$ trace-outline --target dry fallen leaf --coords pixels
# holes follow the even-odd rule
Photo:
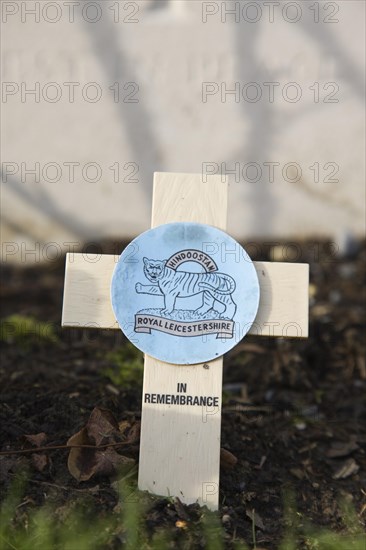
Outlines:
[[[37,471],[42,472],[47,465],[49,461],[47,455],[43,454],[35,453],[31,455],[31,460],[34,467]]]
[[[304,479],[306,475],[304,471],[299,468],[292,468],[289,470],[291,474],[295,476],[297,479],[302,480]]]
[[[95,453],[94,449],[89,449],[71,448],[68,459],[68,468],[71,475],[76,479],[80,481],[84,481],[90,478],[89,471],[90,469],[83,467],[84,464],[88,464],[89,460],[93,459]],[[91,444],[87,432],[86,427],[85,427],[77,433],[70,437],[67,443],[68,446],[77,445],[87,445]],[[88,473],[84,474],[84,469],[86,469]]]
[[[33,435],[24,435],[24,438],[35,447],[38,447],[43,446],[47,439],[47,435],[43,432]]]
[[[236,465],[238,461],[237,457],[227,450],[222,448],[221,447],[220,454],[220,464],[223,469],[227,470],[232,468]]]
[[[351,458],[342,463],[342,464],[336,471],[333,476],[333,479],[344,479],[358,472],[359,471],[359,467],[355,460]]]
[[[86,481],[97,475],[114,475],[120,466],[131,466],[135,463],[134,459],[118,454],[114,448],[110,447],[98,450],[98,446],[94,449],[78,448],[72,448],[68,458],[68,468],[71,475],[79,481]],[[73,436],[73,439],[68,441],[69,445],[85,444],[80,442],[83,440],[77,438],[83,436],[79,431],[78,437]]]
[[[49,462],[49,459],[46,454],[35,453],[31,455],[31,462],[33,466],[37,471],[42,472]],[[47,439],[47,435],[43,432],[29,435],[24,435],[24,439],[29,443],[36,448],[42,447],[45,443]]]
[[[97,475],[114,475],[121,466],[131,466],[135,463],[134,459],[126,457],[118,453],[114,447],[107,447],[99,448],[102,446],[115,443],[121,436],[119,426],[112,413],[106,409],[95,408],[92,412],[86,426],[67,440],[67,445],[72,446],[92,445],[95,448],[89,448],[75,447],[71,448],[68,459],[68,468],[71,475],[79,481],[85,481]],[[127,436],[127,441],[129,444],[129,439]]]
[[[119,432],[119,427],[117,422],[110,410],[95,407],[92,412],[86,426],[87,432],[90,439],[96,446],[110,442],[111,437]]]
[[[95,474],[106,475],[114,475],[118,469],[122,466],[134,465],[135,461],[131,458],[126,457],[117,453],[117,451],[113,448],[110,447],[99,451],[95,452],[95,464],[92,469],[92,473],[90,477]]]
[[[130,444],[136,443],[139,441],[140,437],[140,432],[141,426],[140,422],[135,422],[130,428],[127,433],[126,436],[126,442]]]
[[[347,456],[359,448],[358,444],[356,442],[355,437],[351,437],[348,442],[333,442],[330,448],[326,453],[326,456],[330,458],[343,457]]]

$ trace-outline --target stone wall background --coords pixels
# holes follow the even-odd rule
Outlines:
[[[63,251],[76,244],[106,238],[129,238],[149,228],[153,171],[211,173],[230,172],[229,232],[236,238],[268,239],[329,237],[341,246],[349,236],[358,236],[364,233],[365,176],[364,153],[364,72],[365,4],[361,1],[313,2],[204,2],[197,0],[147,0],[134,2],[101,0],[72,2],[2,2],[2,220],[1,224],[3,260],[34,262],[52,255],[49,243]]]

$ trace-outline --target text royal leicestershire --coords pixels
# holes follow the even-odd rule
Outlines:
[[[141,333],[151,333],[151,330],[155,330],[178,336],[201,336],[211,334],[216,334],[218,338],[232,338],[234,330],[234,322],[230,320],[221,320],[221,319],[205,321],[181,322],[168,320],[158,316],[142,314],[141,312],[135,316],[135,331]]]

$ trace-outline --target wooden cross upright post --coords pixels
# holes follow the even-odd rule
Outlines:
[[[181,501],[188,504],[197,502],[214,510],[218,508],[222,384],[223,364],[222,357],[205,364],[179,366],[165,363],[146,355],[144,370],[142,416],[138,487],[158,495],[179,497]],[[260,301],[258,313],[250,332],[259,336],[308,337],[308,285],[309,273],[307,264],[255,262],[260,288]],[[225,231],[227,218],[228,181],[220,176],[208,176],[205,183],[200,175],[156,173],[154,179],[154,187],[152,213],[152,227],[171,222],[194,222],[211,225]],[[119,329],[111,304],[110,293],[112,275],[119,256],[103,255],[95,264],[82,254],[69,254],[66,261],[64,300],[62,323],[63,327],[97,327],[109,329]],[[144,399],[145,394],[173,393],[177,391],[177,384],[183,379],[197,395],[219,395],[218,407],[206,408],[174,405],[146,403]]]

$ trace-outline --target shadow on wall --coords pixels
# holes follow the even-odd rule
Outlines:
[[[269,102],[259,102],[255,104],[244,101],[241,103],[243,119],[247,121],[249,128],[248,137],[243,139],[242,147],[246,147],[245,152],[241,150],[235,162],[242,160],[243,163],[256,161],[261,158],[270,160],[274,136],[277,128],[273,108],[271,109]],[[251,25],[244,22],[235,25],[235,39],[237,75],[239,82],[274,81],[274,74],[267,69],[262,69],[263,63],[258,57],[258,42],[260,30],[260,26],[256,24]],[[272,230],[274,215],[276,208],[276,200],[273,194],[271,186],[262,184],[256,185],[249,185],[249,190],[247,214],[251,217],[250,225],[253,229],[253,234],[264,232],[270,235]],[[266,216],[263,215],[261,205],[266,204]]]
[[[147,107],[144,102],[144,98],[141,93],[139,102],[134,105],[132,110],[130,105],[122,101],[115,103],[119,120],[128,137],[133,156],[139,164],[141,181],[146,199],[151,202],[153,173],[162,170],[161,161],[163,156],[158,143],[158,137],[155,133],[152,118]],[[102,24],[91,25],[84,22],[85,29],[89,35],[94,52],[102,67],[108,82],[116,82],[123,78],[135,83],[137,79],[132,62],[127,57],[119,45],[118,26],[112,24],[112,20],[105,19]],[[114,62],[115,58],[119,60],[119,66],[117,71]]]
[[[237,162],[241,160],[243,164],[261,159],[272,160],[271,153],[275,144],[275,136],[283,121],[279,117],[278,112],[273,109],[268,102],[249,103],[244,101],[241,104],[243,118],[250,128],[246,140],[245,151],[239,153],[231,162]],[[325,24],[317,24],[305,17],[298,22],[299,28],[309,36],[312,41],[316,43],[318,50],[324,59],[331,58],[335,64],[335,73],[338,78],[350,86],[364,105],[365,85],[362,74],[351,57],[337,40],[331,28]],[[242,20],[234,25],[236,55],[237,79],[241,82],[278,82],[280,77],[275,70],[271,71],[268,67],[263,69],[263,60],[258,57],[258,41],[262,25],[248,24]],[[253,235],[258,232],[270,235],[273,227],[274,216],[277,211],[276,199],[271,186],[260,184],[249,186],[249,202],[247,212],[251,217],[250,225],[253,229]],[[324,197],[323,191],[311,190],[320,200],[334,201],[327,193]],[[298,113],[286,114],[286,123],[291,124],[297,119]],[[307,194],[309,189],[301,185],[297,188]],[[313,107],[304,107],[304,113]],[[248,203],[248,194],[245,199]],[[261,209],[265,204],[265,210]]]

